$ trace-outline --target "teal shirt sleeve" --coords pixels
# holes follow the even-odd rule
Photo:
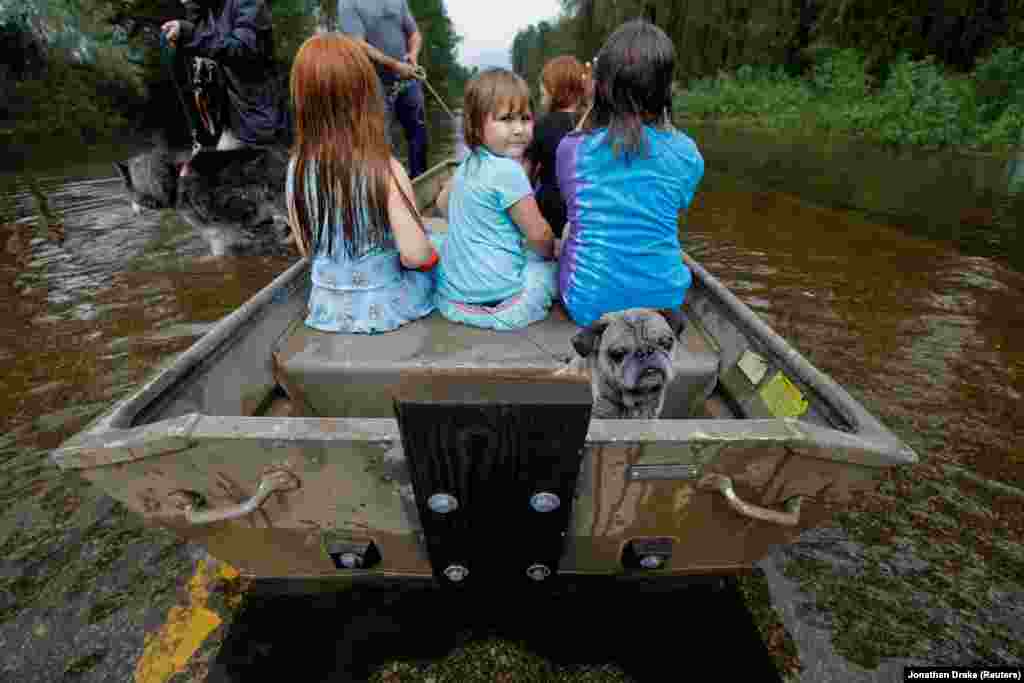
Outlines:
[[[497,195],[497,204],[502,210],[506,210],[528,195],[532,195],[532,188],[525,171],[518,161],[503,157],[497,157],[494,164],[492,180],[494,189]]]

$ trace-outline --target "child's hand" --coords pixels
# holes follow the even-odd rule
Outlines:
[[[452,176],[444,183],[435,201],[435,205],[441,215],[446,218],[448,217],[448,203],[452,184],[454,180],[454,176]]]
[[[182,20],[172,20],[162,24],[161,29],[162,34],[166,39],[171,47],[175,47],[179,40],[189,41],[191,38],[194,28],[191,22]]]

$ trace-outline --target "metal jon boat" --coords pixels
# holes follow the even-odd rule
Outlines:
[[[325,334],[303,326],[309,283],[308,261],[300,261],[223,320],[140,388],[53,452],[57,465],[79,473],[152,524],[167,527],[253,578],[342,583],[365,579],[432,580],[447,586],[483,585],[498,578],[536,584],[562,575],[666,578],[748,571],[773,545],[790,543],[804,530],[827,523],[837,511],[876,486],[885,469],[914,463],[918,457],[846,391],[812,365],[695,261],[682,254],[695,279],[683,311],[689,320],[682,339],[687,352],[659,420],[592,420],[589,382],[560,372],[572,354],[570,339],[578,329],[557,306],[548,319],[519,332],[497,332],[448,323],[436,314],[383,335]],[[425,215],[456,163],[448,160],[415,180],[417,200]]]

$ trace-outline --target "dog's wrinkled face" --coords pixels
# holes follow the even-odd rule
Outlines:
[[[593,416],[599,418],[653,419],[659,416],[663,407],[666,390],[676,374],[674,369],[680,344],[679,337],[685,323],[684,318],[676,311],[671,312],[648,309],[630,309],[607,314],[575,335],[571,343],[590,372],[594,398]]]

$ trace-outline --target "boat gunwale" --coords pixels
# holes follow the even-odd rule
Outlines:
[[[784,338],[776,332],[723,284],[684,251],[683,259],[693,271],[694,279],[721,301],[725,308],[733,312],[735,317],[732,321],[748,338],[761,341],[773,354],[787,372],[801,381],[839,412],[850,425],[850,430],[839,430],[862,437],[872,437],[889,442],[907,458],[909,463],[918,462],[917,454],[874,416],[855,398],[833,379],[816,367]]]
[[[380,431],[380,441],[393,441],[399,437],[395,418],[317,418],[216,416],[194,413],[138,425],[133,422],[171,387],[184,380],[226,344],[234,343],[237,331],[263,311],[310,269],[309,258],[301,258],[215,326],[131,396],[121,400],[86,428],[53,451],[52,456],[62,468],[79,468],[138,459],[124,454],[151,440],[150,435],[166,429],[165,439],[194,438],[200,425],[207,431],[210,421],[231,425],[215,430],[238,437],[241,426],[278,425],[261,438],[287,439],[301,425],[305,433],[304,440],[344,440],[342,435]],[[709,272],[683,251],[682,259],[693,271],[695,284],[705,289],[732,314],[732,321],[746,337],[762,342],[785,368],[851,421],[850,432],[793,418],[717,420],[606,420],[592,419],[587,438],[588,443],[626,443],[646,441],[691,441],[703,424],[714,423],[716,432],[725,435],[735,424],[737,433],[751,434],[752,425],[775,424],[774,444],[778,441],[778,425],[798,426],[815,437],[801,436],[800,443],[830,444],[876,455],[876,466],[895,466],[917,462],[918,456],[841,386],[817,368],[772,329]],[[436,165],[415,180],[422,182],[456,165],[451,159]],[[145,457],[169,450],[141,448]],[[308,424],[317,424],[315,437]],[[104,449],[111,451],[106,457],[97,452]]]
[[[213,416],[192,413],[131,429],[98,431],[83,435],[74,445],[69,444],[54,451],[54,457],[63,469],[85,469],[141,460],[184,450],[212,440],[249,440],[255,442],[271,442],[276,446],[340,446],[353,443],[390,446],[401,442],[401,434],[395,417],[363,418],[267,417]],[[615,446],[676,445],[699,448],[712,445],[750,446],[754,444],[805,452],[819,459],[879,468],[904,465],[912,462],[905,452],[894,452],[883,444],[863,439],[855,435],[791,418],[748,419],[620,420],[595,418],[590,420],[585,442],[588,447]],[[681,453],[680,461],[688,457]]]

